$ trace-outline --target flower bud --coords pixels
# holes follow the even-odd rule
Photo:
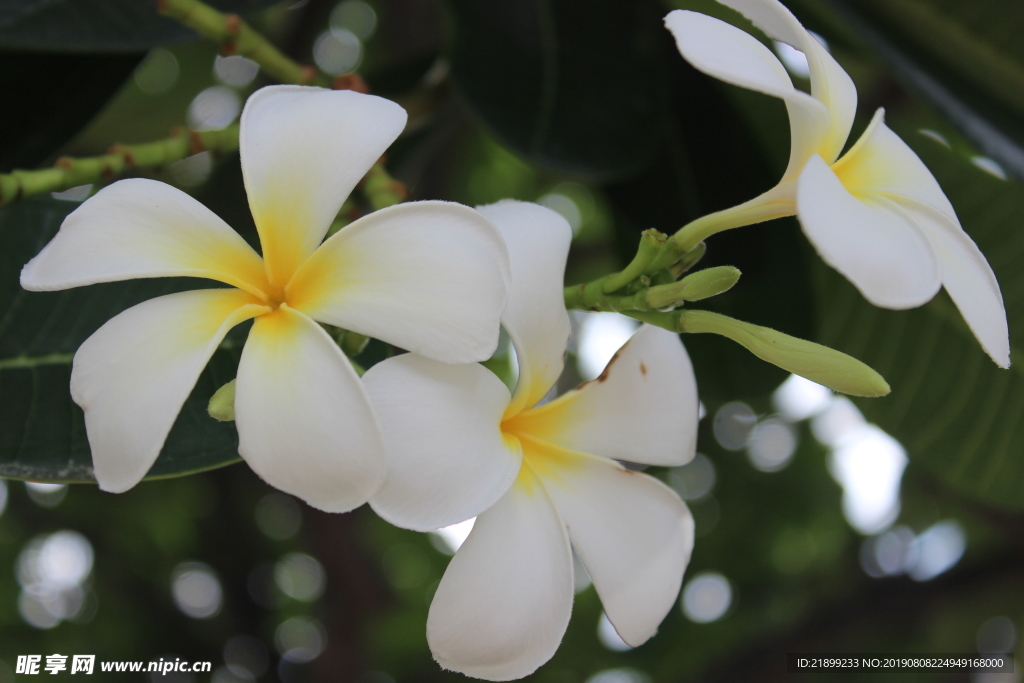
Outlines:
[[[706,311],[679,311],[679,329],[683,332],[712,332],[729,338],[743,346],[763,360],[841,393],[858,396],[873,397],[884,396],[890,392],[890,387],[881,375],[863,363],[847,355],[828,347],[787,335],[777,331]]]
[[[235,412],[234,408],[236,381],[233,379],[219,388],[213,395],[208,404],[208,414],[215,419],[219,421],[235,421]]]

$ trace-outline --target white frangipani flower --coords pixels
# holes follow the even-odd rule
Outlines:
[[[470,535],[452,560],[436,592],[428,615],[427,638],[435,658],[443,667],[488,680],[509,680],[529,675],[554,654],[569,621],[574,590],[572,547],[585,564],[612,624],[627,643],[636,646],[650,638],[675,601],[693,544],[693,521],[685,505],[673,491],[653,477],[623,468],[615,459],[655,465],[681,465],[693,457],[699,406],[691,364],[677,334],[645,325],[626,343],[599,378],[546,403],[541,403],[561,373],[570,328],[561,286],[572,229],[560,215],[534,204],[508,201],[480,208],[500,229],[511,252],[512,290],[502,321],[516,348],[521,373],[513,396],[493,373],[478,364],[446,365],[409,353],[373,366],[363,377],[380,420],[389,461],[389,476],[370,504],[383,518],[397,525],[426,532],[479,515]]]
[[[165,184],[145,179],[122,180],[99,192],[66,218],[57,235],[22,271],[22,287],[42,291],[136,278],[182,276],[211,278],[232,286],[170,294],[140,304],[113,318],[82,344],[75,356],[71,380],[72,397],[84,410],[96,477],[102,489],[119,493],[138,483],[156,459],[176,417],[206,363],[231,327],[255,317],[238,369],[235,404],[240,454],[265,481],[327,511],[347,511],[367,501],[383,482],[386,466],[379,429],[363,386],[346,357],[318,322],[355,330],[447,363],[486,359],[497,345],[499,318],[508,289],[507,249],[490,221],[471,208],[444,202],[413,202],[381,210],[357,220],[320,244],[348,194],[406,125],[405,110],[388,100],[353,92],[294,86],[264,87],[250,98],[240,120],[241,163],[249,202],[264,251],[262,259],[231,227],[189,196]]]
[[[935,179],[914,152],[885,125],[880,108],[862,136],[841,158],[856,112],[857,94],[852,80],[827,51],[778,0],[718,0],[746,16],[769,37],[802,51],[808,60],[811,94],[796,89],[782,64],[768,48],[752,36],[731,25],[699,13],[676,9],[665,20],[683,57],[701,71],[726,82],[783,99],[789,112],[792,145],[788,167],[778,185],[756,199],[697,221],[683,247],[725,229],[796,214],[803,229],[823,259],[853,283],[869,301],[878,306],[893,309],[915,308],[927,302],[944,286],[986,352],[1002,368],[1010,365],[1007,323],[999,285],[985,257],[962,228],[951,205]]]

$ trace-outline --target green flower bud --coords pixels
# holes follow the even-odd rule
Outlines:
[[[863,363],[847,355],[828,347],[787,335],[777,331],[706,311],[678,311],[678,326],[680,331],[696,333],[711,332],[727,337],[743,346],[763,360],[841,393],[858,396],[873,397],[884,396],[890,392],[890,387],[881,375]]]
[[[727,291],[733,287],[741,276],[741,271],[731,266],[720,266],[706,269],[693,273],[676,283],[653,287],[647,291],[646,300],[652,309],[662,309],[674,306],[684,301],[698,301]]]
[[[235,412],[234,407],[236,380],[233,379],[219,388],[213,395],[210,400],[207,409],[210,416],[219,421],[235,421]]]

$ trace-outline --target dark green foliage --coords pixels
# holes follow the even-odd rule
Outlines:
[[[131,306],[154,297],[205,285],[184,279],[152,279],[97,285],[58,292],[35,293],[21,290],[18,279],[22,266],[49,241],[68,212],[78,204],[53,200],[33,200],[0,209],[0,238],[5,246],[0,253],[0,403],[0,475],[21,479],[55,481],[90,481],[93,477],[82,412],[71,400],[68,389],[73,354],[80,344],[108,319]],[[206,414],[206,403],[217,387],[233,378],[238,361],[241,343],[236,334],[216,353],[181,412],[162,453],[149,477],[171,476],[217,467],[237,460],[237,438],[233,424],[218,423]]]
[[[66,52],[135,52],[156,46],[195,40],[197,34],[179,24],[155,13],[156,0],[7,0],[0,7],[0,47],[10,49],[24,49]],[[245,13],[274,4],[267,0],[215,0],[209,3],[224,12]]]

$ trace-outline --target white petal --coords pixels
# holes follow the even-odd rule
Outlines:
[[[274,487],[297,496],[313,506],[329,512],[345,512],[363,504],[378,490],[385,476],[386,463],[378,427],[367,396],[353,368],[337,346],[317,323],[283,305],[276,312],[257,317],[244,348],[238,370],[235,404],[240,453],[256,473]]]
[[[784,99],[796,96],[810,97],[797,91],[784,67],[778,59],[766,46],[749,34],[725,22],[700,13],[684,10],[674,10],[665,17],[665,24],[675,38],[677,47],[682,56],[696,68],[705,74],[743,88],[753,90]]]
[[[1010,364],[1010,349],[1005,308],[996,277],[982,252],[955,219],[932,207],[919,203],[905,202],[908,210],[923,228],[933,244],[941,265],[942,283],[986,353],[1001,367],[1008,368]]]
[[[556,382],[563,368],[565,351],[570,329],[563,293],[565,265],[572,236],[571,228],[562,216],[551,210],[536,204],[506,200],[495,204],[478,207],[500,230],[508,247],[511,269],[511,291],[501,322],[514,342],[519,366],[519,379],[509,410],[510,414],[532,405],[541,399]]]
[[[549,660],[555,652],[568,625],[573,597],[573,567],[569,542],[564,525],[539,481],[525,467],[523,476],[496,505],[478,517],[470,535],[450,563],[433,598],[427,621],[427,638],[434,657],[442,667],[487,680],[502,681],[524,677]]]
[[[371,213],[341,230],[322,245],[295,275],[287,290],[289,304],[317,320],[360,332],[439,361],[453,363],[486,360],[497,347],[500,315],[508,295],[509,272],[507,251],[501,236],[488,219],[473,209],[451,202],[427,201],[402,204]]]
[[[377,415],[388,460],[388,475],[384,484],[371,501],[372,508],[388,522],[401,527],[424,531],[445,527],[477,515],[495,503],[515,481],[521,462],[521,451],[504,440],[500,423],[511,396],[496,375],[477,363],[448,365],[410,353],[378,363],[364,375],[363,381]]]
[[[201,372],[227,332],[235,325],[267,309],[255,304],[254,297],[235,288],[183,292],[160,297],[138,304],[111,319],[84,342],[75,355],[71,379],[71,396],[83,408],[96,477],[101,489],[113,492],[123,492],[138,483],[156,460],[175,419]]]
[[[1010,362],[1006,316],[999,285],[987,261],[974,242],[963,230],[951,204],[932,174],[909,146],[884,124],[884,110],[879,109],[863,135],[853,147],[833,168],[845,186],[854,193],[882,195],[888,197],[905,209],[931,241],[940,262],[942,282],[985,350],[1000,367],[1008,367]]]
[[[655,634],[658,626],[674,605],[694,543],[694,524],[688,509],[676,493],[653,477],[625,469],[616,462],[580,453],[552,476],[543,476],[544,484],[567,527],[572,545],[589,573],[610,621],[627,645],[638,646]]]
[[[849,151],[833,166],[833,170],[848,190],[854,194],[871,193],[886,195],[898,199],[904,197],[928,205],[945,214],[959,225],[953,207],[932,174],[912,149],[884,123],[884,109],[879,109],[861,137]]]
[[[389,100],[352,91],[337,91],[301,86],[271,86],[259,90],[248,99],[240,120],[240,155],[246,190],[271,278],[283,287],[298,266],[317,248],[343,203],[357,183],[404,129],[407,117],[404,109]]]
[[[721,3],[741,13],[771,38],[784,42],[803,52],[807,58],[810,75],[812,96],[827,107],[831,119],[827,131],[816,148],[809,151],[808,155],[798,159],[794,153],[787,176],[796,176],[812,153],[818,153],[830,163],[836,159],[844,146],[850,132],[856,111],[857,93],[852,80],[821,43],[803,27],[791,12],[777,0],[720,0]]]
[[[941,286],[941,272],[932,245],[912,219],[895,202],[877,194],[852,196],[820,157],[815,156],[808,163],[799,179],[797,195],[798,217],[805,233],[824,260],[851,281],[871,303],[884,308],[901,309],[916,307],[931,299]]]
[[[695,380],[690,360],[677,334],[646,324],[616,353],[600,377],[546,404],[512,418],[515,427],[538,439],[569,449],[621,460],[657,465],[678,466],[693,458],[696,441],[699,405]]]
[[[790,116],[792,148],[790,166],[784,178],[793,175],[811,155],[820,151],[829,135],[830,116],[825,106],[814,98],[794,88],[787,72],[777,58],[766,46],[749,34],[727,23],[699,13],[683,10],[675,10],[667,15],[665,23],[676,39],[677,47],[684,58],[700,71],[734,85],[784,99]]]
[[[166,184],[146,179],[126,179],[104,188],[68,216],[51,242],[24,267],[21,276],[22,287],[34,291],[51,291],[97,283],[149,277],[182,276],[210,278],[236,286],[258,295],[265,287],[266,279],[261,258],[238,234],[207,208],[186,194]]]

